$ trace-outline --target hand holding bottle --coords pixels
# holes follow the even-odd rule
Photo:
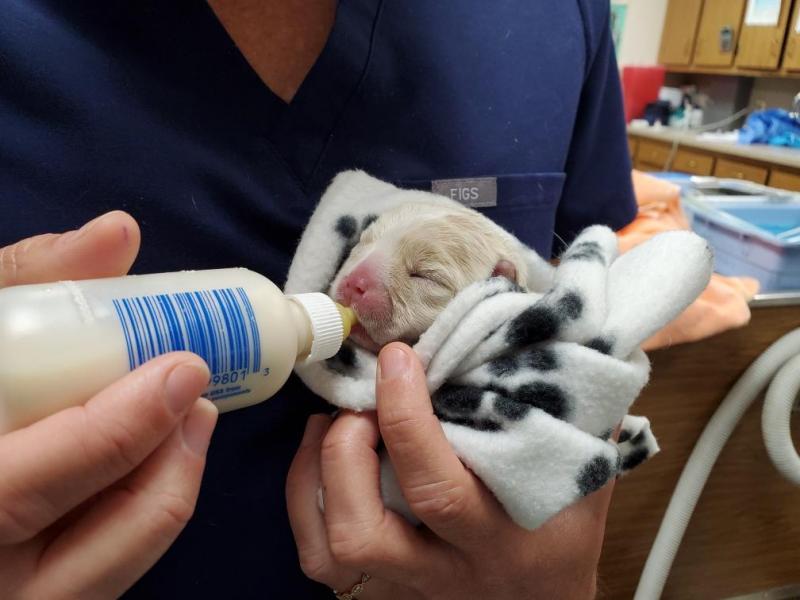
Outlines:
[[[24,428],[0,436],[0,590],[9,598],[115,597],[133,584],[170,546],[193,512],[217,411],[210,401],[198,398],[209,382],[209,371],[202,359],[191,353],[169,353],[149,361],[93,396],[84,406],[65,409]],[[139,248],[139,228],[131,217],[118,211],[96,219],[79,230],[60,235],[36,236],[0,250],[0,287],[75,279],[125,275]]]

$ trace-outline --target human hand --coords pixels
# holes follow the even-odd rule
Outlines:
[[[360,598],[429,598],[438,600],[472,598],[512,599],[527,598],[591,598],[595,595],[597,569],[613,482],[556,515],[537,530],[527,531],[513,523],[493,496],[454,454],[432,409],[422,368],[413,350],[401,344],[389,344],[380,354],[377,387],[377,414],[345,412],[334,421],[320,415],[312,416],[286,482],[289,514],[303,571],[311,578],[340,591],[348,591],[364,571],[372,576]],[[382,505],[379,484],[379,457],[376,451],[379,435],[383,438],[408,505],[425,526],[416,528]],[[321,484],[324,491],[324,515],[317,506],[317,490]]]
[[[193,512],[211,434],[218,411],[208,400],[198,398],[208,383],[208,369],[200,358],[190,353],[173,353],[151,361],[94,396],[83,406],[66,409],[20,430],[0,436],[0,589],[4,598],[108,598],[120,595],[155,563],[175,539]],[[77,231],[33,237],[0,250],[0,287],[51,281],[125,275],[139,248],[139,229],[132,217],[117,211],[100,217]]]

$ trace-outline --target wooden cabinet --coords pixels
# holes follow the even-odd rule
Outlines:
[[[790,191],[800,192],[800,174],[790,172],[778,169],[774,169],[770,171],[768,186]]]
[[[779,65],[781,52],[789,18],[791,0],[781,0],[781,10],[778,24],[774,26],[754,26],[742,25],[736,60],[736,67],[759,69],[776,69]]]
[[[639,141],[636,157],[637,164],[644,165],[653,169],[661,170],[665,167],[669,158],[671,147],[668,143],[657,142],[643,139]]]
[[[775,164],[757,154],[751,156],[740,156],[741,149],[737,148],[732,152],[728,152],[725,145],[715,145],[711,147],[701,142],[681,140],[676,149],[669,134],[652,137],[629,131],[628,142],[632,155],[634,168],[643,171],[671,171],[700,176],[714,176],[722,178],[747,180],[785,190],[800,192],[800,150],[797,154],[796,165],[791,162],[787,164]]]
[[[789,71],[800,71],[800,34],[796,30],[796,25],[797,21],[800,16],[800,2],[797,2],[791,18],[789,21],[787,29],[787,40],[783,60],[783,68]]]
[[[704,153],[686,149],[679,149],[676,154],[671,169],[675,171],[689,173],[694,175],[707,176],[712,174],[714,165],[714,159],[711,155]]]
[[[636,138],[628,137],[628,146],[629,152],[631,159],[635,158],[638,146],[638,142]]]
[[[639,171],[647,173],[652,172],[660,172],[664,170],[662,168],[651,165],[644,163],[638,163],[633,167]]]
[[[794,30],[800,16],[800,0],[774,0],[780,7],[777,25],[746,25],[748,0],[669,0],[660,45],[659,62],[675,72],[721,74],[758,77],[766,74],[777,77],[800,77],[800,33]]]
[[[723,158],[719,158],[716,163],[713,175],[720,178],[742,179],[761,184],[766,184],[768,173],[768,169],[763,167],[748,163]]]
[[[730,67],[733,63],[735,50],[738,40],[745,7],[745,0],[705,0],[698,32],[693,63],[699,66],[722,67]],[[730,44],[726,47],[722,47],[721,40],[723,30],[729,30],[732,38]]]
[[[703,0],[671,0],[668,5],[661,41],[659,56],[659,62],[668,65],[689,65],[693,54],[698,25],[700,21],[701,10],[703,5]]]

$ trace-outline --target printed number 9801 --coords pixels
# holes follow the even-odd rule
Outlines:
[[[216,374],[212,376],[211,381],[211,385],[224,385],[228,384],[235,383],[240,379],[244,379],[247,374],[247,370],[243,370],[239,371],[235,371],[221,374]]]

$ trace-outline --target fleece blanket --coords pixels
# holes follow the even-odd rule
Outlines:
[[[714,273],[706,289],[681,315],[642,344],[643,350],[653,350],[662,347],[697,341],[730,329],[745,326],[750,320],[751,315],[748,303],[758,291],[760,282],[750,277],[731,277]],[[675,184],[635,170],[632,177],[639,211],[635,220],[617,233],[619,249],[622,253],[665,231],[691,229],[681,205],[680,188]]]
[[[413,347],[425,368],[434,409],[456,454],[491,490],[513,520],[524,528],[534,529],[556,513],[652,456],[659,449],[646,418],[627,415],[629,408],[649,378],[649,362],[639,345],[678,315],[704,290],[712,271],[712,254],[703,239],[687,231],[662,233],[619,257],[615,234],[604,226],[593,226],[580,233],[554,267],[516,240],[525,253],[530,280],[525,290],[504,278],[489,278],[460,291]],[[325,291],[362,232],[381,213],[409,200],[443,203],[454,201],[428,192],[400,189],[357,170],[339,174],[324,194],[301,239],[284,289],[288,293]],[[298,366],[297,373],[314,392],[338,406],[358,411],[375,409],[376,355],[346,343],[335,357],[325,362]],[[401,494],[387,456],[382,457],[381,489],[386,505],[416,523]],[[615,443],[611,434],[621,422],[621,431]]]

